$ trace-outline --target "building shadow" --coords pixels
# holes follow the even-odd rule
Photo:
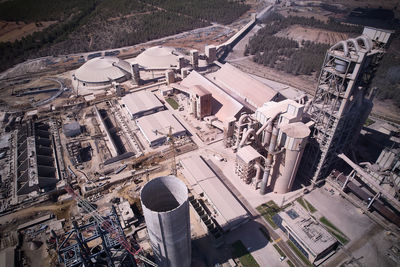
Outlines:
[[[251,220],[237,228],[223,234],[223,243],[218,246],[213,236],[209,233],[199,237],[192,238],[192,267],[199,267],[208,266],[213,267],[217,264],[223,264],[234,258],[239,258],[249,253],[251,253],[263,248],[270,242],[270,236],[266,228],[261,224],[254,220]]]

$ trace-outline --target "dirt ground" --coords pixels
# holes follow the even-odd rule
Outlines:
[[[8,41],[12,42],[16,40],[18,40],[35,32],[44,30],[45,29],[51,25],[55,23],[57,23],[57,21],[49,21],[34,23],[29,23],[27,24],[23,22],[16,22],[0,21],[0,42],[8,42]]]
[[[293,25],[289,27],[282,30],[275,35],[279,37],[284,37],[289,38],[301,42],[302,40],[315,42],[319,43],[332,44],[332,45],[342,40],[345,40],[349,38],[348,34],[319,29],[314,28],[310,28],[297,25]]]

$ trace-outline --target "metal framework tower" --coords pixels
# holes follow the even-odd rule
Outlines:
[[[303,168],[307,173],[303,172],[303,176],[311,177],[314,184],[318,179],[326,177],[334,163],[338,160],[337,155],[352,146],[372,108],[372,99],[370,99],[370,84],[374,74],[383,56],[385,47],[392,32],[390,31],[365,27],[362,36],[337,43],[327,51],[320,75],[314,98],[308,111],[312,120],[315,124],[311,139],[307,147],[303,161]]]
[[[96,219],[90,223],[79,226],[77,222],[73,221],[73,229],[68,232],[66,232],[64,236],[56,236],[54,232],[52,235],[56,237],[59,262],[64,264],[66,267],[83,266],[92,266],[105,265],[113,267],[118,266],[137,266],[134,258],[121,244],[119,238],[105,229],[104,225],[99,224]],[[110,215],[101,218],[105,222],[117,230],[119,235],[124,235],[116,212],[114,206]],[[90,248],[89,242],[100,244],[96,247]]]

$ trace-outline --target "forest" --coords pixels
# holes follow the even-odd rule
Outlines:
[[[309,75],[316,74],[317,78],[329,45],[307,41],[298,42],[287,38],[273,36],[279,31],[292,25],[299,25],[339,32],[344,32],[353,37],[361,34],[362,30],[362,26],[343,25],[331,19],[326,23],[313,18],[309,18],[292,16],[284,17],[278,13],[272,13],[269,17],[264,20],[265,27],[259,30],[250,40],[245,50],[245,55],[254,55],[253,60],[260,64],[295,75]],[[396,105],[400,108],[400,54],[395,51],[400,51],[400,37],[395,32],[392,42],[375,75],[372,82],[372,86],[379,88],[377,98],[382,100],[389,99],[393,100]]]
[[[246,12],[250,7],[240,1],[214,0],[206,0],[208,1],[200,0],[144,0],[142,1],[151,4],[155,6],[161,7],[169,11],[180,13],[190,16],[197,19],[205,20],[209,22],[216,22],[224,24],[228,24],[232,22]]]
[[[36,22],[54,20],[58,22],[40,32],[36,32],[17,41],[0,43],[0,71],[4,71],[16,64],[28,59],[37,57],[103,50],[132,45],[167,36],[189,30],[210,25],[210,22],[229,23],[236,19],[249,9],[248,5],[227,0],[191,0],[185,1],[129,0],[14,0],[0,3],[0,20],[12,21]]]

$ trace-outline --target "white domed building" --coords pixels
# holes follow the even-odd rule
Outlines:
[[[151,71],[161,71],[170,69],[174,69],[176,70],[181,69],[184,62],[186,60],[184,54],[180,52],[176,49],[171,47],[155,46],[156,47],[151,47],[145,50],[141,53],[135,58],[129,59],[127,61],[132,64],[138,64],[140,69]]]
[[[106,56],[104,57],[100,57],[94,58],[88,61],[78,68],[72,76],[74,81],[77,82],[77,87],[100,87],[111,86],[113,82],[121,83],[131,78],[132,76],[132,68],[130,64],[126,61],[120,59],[116,57],[110,57]]]

